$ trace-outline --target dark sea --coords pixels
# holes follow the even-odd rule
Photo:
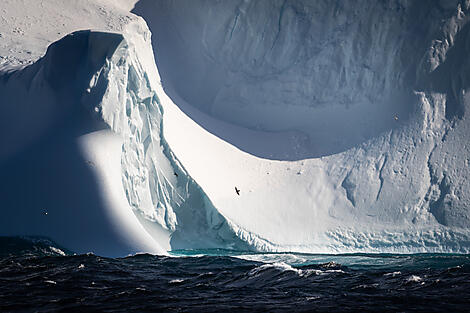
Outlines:
[[[173,251],[171,256],[136,255],[123,258],[106,258],[92,254],[76,255],[43,238],[0,237],[0,312],[416,312],[470,312],[470,255],[430,254],[405,255],[379,254],[316,255],[287,253],[267,254],[223,250]]]

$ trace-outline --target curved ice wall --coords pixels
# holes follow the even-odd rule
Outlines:
[[[317,184],[327,191],[317,195],[317,189],[297,194],[305,203],[280,205],[287,189],[306,188],[295,183],[286,175],[279,175],[277,183],[263,189],[266,203],[243,202],[254,210],[247,215],[282,225],[281,235],[235,213],[242,205],[220,206],[210,182],[202,185],[224,216],[245,230],[242,237],[252,245],[269,249],[319,251],[355,251],[363,249],[377,251],[467,251],[469,216],[469,158],[467,109],[468,69],[468,27],[469,1],[398,1],[370,1],[346,2],[286,0],[272,1],[143,1],[138,2],[133,12],[144,16],[153,34],[153,45],[163,85],[182,110],[208,131],[251,154],[269,159],[304,161],[286,166],[305,164],[319,168],[305,184]],[[241,140],[226,128],[250,130],[278,134],[287,152],[275,150],[271,141],[258,140],[256,145],[247,144],[251,139]],[[306,227],[293,213],[287,221],[280,212],[294,210],[307,221],[312,216],[312,223]],[[214,120],[229,122],[223,127],[214,127]],[[292,183],[290,187],[279,188],[282,180]],[[308,201],[317,196],[314,206]],[[283,142],[286,133],[291,139]],[[274,164],[261,160],[259,164]],[[280,201],[268,201],[272,197]]]
[[[291,153],[276,153],[267,145],[251,146],[202,121],[197,121],[210,131],[246,151],[265,158],[290,160],[329,155],[349,149],[388,130],[397,128],[409,118],[414,109],[414,90],[426,87],[421,82],[433,66],[427,62],[441,63],[440,56],[430,54],[445,54],[458,30],[466,21],[456,9],[465,10],[465,3],[460,4],[456,1],[428,1],[425,5],[418,1],[341,1],[275,0],[248,1],[242,0],[222,1],[200,0],[154,1],[142,0],[137,3],[134,12],[146,18],[153,34],[158,66],[165,86],[191,105],[216,118],[251,129],[272,132],[291,131],[294,138],[287,148]]]
[[[99,106],[94,109],[109,127],[123,138],[121,162],[122,183],[128,202],[144,227],[164,248],[210,248],[217,247],[242,249],[248,247],[235,234],[207,197],[205,193],[186,171],[183,164],[179,162],[165,138],[164,131],[164,108],[159,99],[171,102],[162,89],[150,42],[150,33],[144,23],[129,25],[125,38],[102,71],[97,74],[94,84],[98,86],[102,80],[107,82],[106,89]]]

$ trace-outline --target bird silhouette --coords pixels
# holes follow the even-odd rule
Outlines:
[[[240,195],[240,191],[235,185],[235,191],[237,195]]]

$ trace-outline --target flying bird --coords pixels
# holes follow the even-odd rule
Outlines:
[[[235,185],[235,191],[237,195],[240,195],[240,191]]]

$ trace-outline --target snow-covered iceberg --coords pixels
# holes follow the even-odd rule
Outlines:
[[[165,251],[144,229],[130,209],[123,192],[121,180],[121,161],[122,139],[104,123],[99,111],[111,77],[103,75],[113,57],[127,50],[124,35],[97,32],[81,31],[67,36],[50,46],[45,56],[30,66],[2,73],[0,86],[2,125],[1,181],[2,215],[0,230],[3,235],[42,235],[56,239],[76,252],[94,252],[106,255],[122,255],[144,251],[161,254]]]
[[[28,67],[0,71],[0,136],[2,147],[0,154],[2,213],[0,235],[43,235],[76,252],[93,251],[107,256],[140,252],[163,253],[167,250],[185,248],[227,248],[265,251],[348,252],[470,252],[470,169],[467,60],[468,5],[458,2],[437,2],[423,9],[418,3],[386,2],[361,13],[346,3],[330,6],[328,1],[225,1],[212,6],[209,1],[140,1],[133,11],[146,17],[154,37],[141,18],[128,22],[121,33],[82,31],[67,36],[51,45],[44,57]],[[429,21],[438,18],[444,21],[440,28]],[[362,7],[370,7],[372,1],[362,1]],[[429,28],[413,29],[426,22]]]
[[[2,234],[15,235],[46,235],[77,252],[91,251],[107,255],[119,255],[138,252],[163,253],[170,248],[170,234],[173,245],[212,247],[224,246],[246,248],[242,242],[236,237],[202,190],[190,177],[174,155],[163,136],[163,108],[157,93],[164,97],[150,44],[150,34],[141,20],[128,25],[124,34],[83,31],[76,32],[51,45],[43,58],[30,66],[6,72],[2,75],[2,115],[11,117],[2,124],[2,171],[4,179],[1,183],[5,209],[1,227]]]

